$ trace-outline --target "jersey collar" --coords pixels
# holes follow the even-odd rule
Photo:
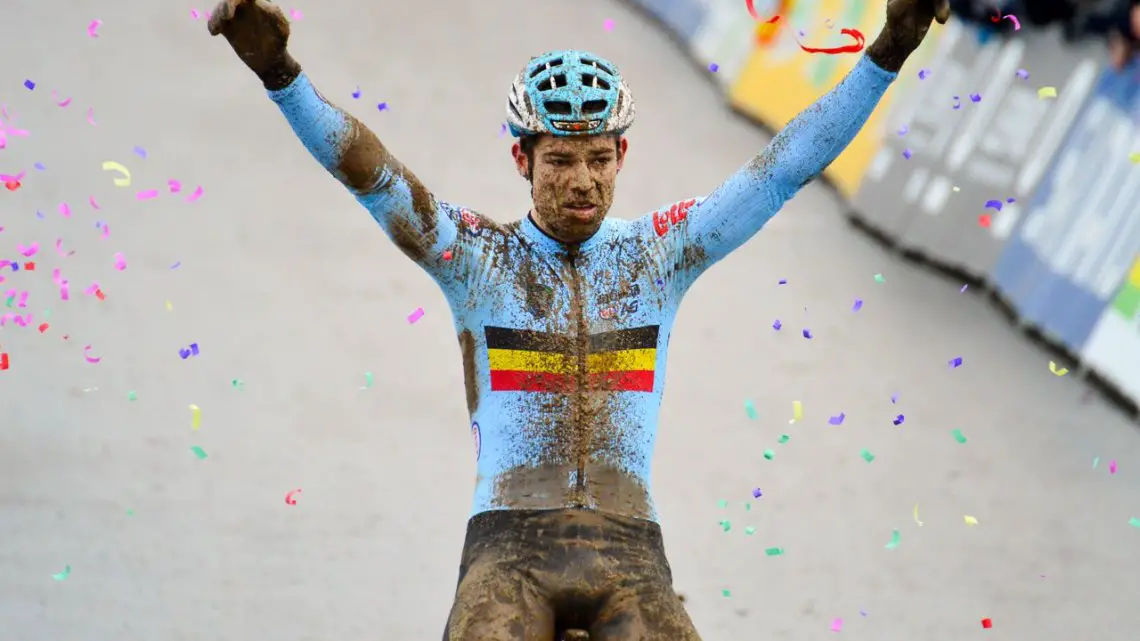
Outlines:
[[[596,233],[584,241],[575,245],[566,244],[550,236],[535,223],[532,212],[528,212],[521,225],[522,233],[529,241],[545,251],[556,254],[563,255],[569,254],[574,248],[580,253],[589,251],[598,244],[602,231],[606,225],[605,221]]]

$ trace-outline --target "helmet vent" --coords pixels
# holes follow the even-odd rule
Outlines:
[[[570,115],[572,112],[572,107],[570,103],[565,101],[548,101],[544,103],[546,111],[550,114],[561,115]]]
[[[605,65],[600,63],[595,59],[583,56],[580,59],[582,63],[587,65],[591,65],[600,70],[611,76],[615,75],[615,72],[610,68]]]
[[[550,91],[559,87],[567,87],[566,76],[562,74],[558,74],[550,77],[542,81],[538,86],[538,91]]]
[[[595,88],[600,88],[604,90],[610,90],[611,86],[609,82],[593,74],[581,74],[581,80],[583,85]]]
[[[585,101],[582,106],[582,110],[584,114],[591,114],[604,112],[607,106],[607,101],[603,100],[592,100],[588,101]]]
[[[543,72],[562,65],[564,59],[558,58],[542,64],[543,65],[538,66],[530,73],[529,78],[533,78]]]

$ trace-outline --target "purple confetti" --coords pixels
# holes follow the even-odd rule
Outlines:
[[[357,87],[357,89],[352,93],[352,97],[355,99],[359,99],[361,97],[362,93],[359,87]]]
[[[865,617],[869,615],[868,614],[865,610],[861,609],[860,612],[861,615]]]
[[[656,285],[659,287],[661,287],[665,284],[664,283],[662,279],[658,279],[656,281]]]
[[[975,103],[979,103],[982,99],[981,95],[976,93],[974,94],[970,94],[969,97],[971,101]]]
[[[1030,75],[1028,71],[1024,69],[1021,69],[1016,72],[1017,77],[1024,80],[1029,79]]]
[[[962,365],[963,361],[962,357],[957,357],[948,362],[951,368],[956,368]]]
[[[953,109],[957,110],[961,108],[961,101],[959,96],[954,96],[953,99],[954,100]]]
[[[829,417],[829,424],[837,426],[842,424],[845,419],[845,414],[841,412],[841,413],[836,416]]]
[[[195,356],[199,354],[199,348],[197,343],[193,343],[189,346],[193,355],[195,355]]]
[[[45,217],[44,215],[41,211],[37,210],[36,214],[37,218],[41,219],[42,221]]]
[[[928,69],[921,69],[918,74],[919,80],[925,80],[932,72]]]
[[[802,329],[802,334],[805,339],[812,339],[812,336],[813,338],[811,331],[807,328]]]
[[[787,284],[788,281],[785,279],[779,279],[778,284],[779,285],[783,285]]]
[[[773,327],[776,330],[780,330],[782,326],[782,324],[778,319],[774,322]]]
[[[146,150],[138,146],[134,146],[133,152],[141,158],[145,159],[147,158],[147,154]]]
[[[1016,202],[1016,199],[1011,197],[1006,199],[1007,204],[1011,204]]]
[[[29,80],[25,80],[23,84],[29,90],[34,90],[34,89],[36,85],[33,81]]]
[[[710,63],[709,68],[708,66],[709,71],[715,73],[718,71],[719,67],[716,63]]]
[[[36,162],[34,165],[35,168],[40,171],[44,171],[46,170],[46,166],[45,166],[40,162]]]
[[[377,105],[379,111],[384,111],[388,109],[388,106],[386,102],[382,102]]]
[[[1000,200],[988,200],[985,204],[985,208],[993,208],[999,212],[1002,210],[1003,204]]]
[[[191,354],[191,350],[182,348],[179,348],[178,353],[182,360],[188,359]]]
[[[180,261],[171,265],[170,268],[172,270],[178,268],[181,264],[181,262]]]
[[[896,404],[899,398],[899,394],[896,393],[891,395],[891,402],[892,404]]]
[[[893,424],[897,426],[903,424],[905,421],[905,417],[902,413],[896,416],[897,417],[893,420]]]
[[[898,131],[898,135],[900,136],[904,136],[909,132],[909,128],[907,125],[903,125]]]
[[[756,498],[760,498],[762,495],[760,488],[756,488],[752,491],[752,495]]]
[[[855,312],[859,311],[862,307],[864,302],[860,299],[855,299],[852,311]]]
[[[968,288],[968,284],[965,284],[961,287],[960,292],[960,293],[964,293],[967,289]]]
[[[905,148],[902,154],[905,159],[911,159],[913,154],[909,148]]]

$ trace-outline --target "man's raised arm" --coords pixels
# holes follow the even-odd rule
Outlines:
[[[259,77],[305,147],[328,171],[350,190],[403,252],[435,275],[443,248],[450,246],[457,238],[456,212],[439,204],[414,175],[388,153],[375,134],[355,118],[324,99],[288,52],[289,23],[279,8],[266,0],[222,0],[211,15],[208,27],[211,34],[224,36],[244,63]]]

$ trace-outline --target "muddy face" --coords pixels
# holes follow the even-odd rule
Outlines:
[[[617,174],[621,168],[628,143],[623,137],[617,145],[613,136],[557,137],[543,134],[538,140],[533,153],[533,167],[527,157],[516,144],[512,151],[520,174],[532,179],[533,212],[536,222],[546,233],[563,242],[576,243],[587,239],[597,231],[612,205]]]

